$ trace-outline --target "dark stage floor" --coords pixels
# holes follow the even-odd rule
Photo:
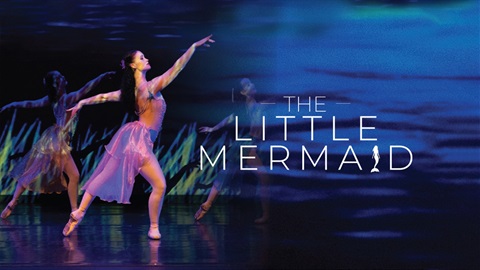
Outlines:
[[[19,204],[8,220],[2,220],[0,228],[0,269],[22,269],[26,268],[43,269],[146,269],[161,266],[161,269],[313,269],[364,268],[373,269],[398,268],[403,269],[414,268],[459,269],[479,267],[478,249],[479,245],[478,220],[468,220],[458,213],[413,211],[386,215],[369,215],[364,211],[356,211],[356,215],[347,214],[355,207],[360,209],[366,206],[353,202],[331,201],[320,202],[284,203],[273,202],[272,207],[273,218],[268,225],[256,225],[252,222],[258,213],[258,205],[251,201],[236,201],[216,204],[200,223],[195,223],[192,217],[199,204],[166,203],[161,218],[161,242],[147,239],[148,222],[147,209],[143,204],[122,205],[101,203],[94,203],[76,232],[70,237],[63,237],[61,231],[68,218],[68,209],[50,204]]]

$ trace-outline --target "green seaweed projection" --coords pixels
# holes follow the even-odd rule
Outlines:
[[[217,166],[204,166],[202,171],[199,166],[200,144],[204,147],[210,156],[215,156],[225,144],[227,137],[225,132],[220,137],[208,135],[200,141],[196,128],[196,123],[185,124],[175,138],[169,145],[167,150],[166,145],[155,142],[153,151],[159,161],[167,180],[168,196],[199,195],[206,195],[218,171]],[[19,131],[14,134],[13,130],[16,123],[16,111],[12,118],[5,127],[0,136],[0,195],[12,195],[17,181],[10,177],[9,173],[20,159],[40,137],[42,131],[41,122],[38,118],[32,123],[22,123]],[[80,188],[82,187],[99,163],[105,151],[104,147],[109,141],[118,128],[105,129],[101,131],[94,131],[90,127],[84,130],[77,130],[72,146],[72,155],[76,161],[80,172]],[[150,186],[143,191],[147,194],[152,190]],[[121,123],[123,124],[128,120],[126,115]],[[228,188],[221,193],[228,194]],[[36,192],[29,195],[37,196]],[[84,192],[79,189],[80,194]]]

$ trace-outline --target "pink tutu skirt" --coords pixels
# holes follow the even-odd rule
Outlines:
[[[72,148],[68,145],[69,135],[62,127],[55,125],[45,130],[38,141],[34,144],[32,148],[15,166],[10,173],[10,176],[17,180],[22,186],[29,190],[42,193],[59,193],[67,189],[66,179],[63,173],[65,164]]]
[[[151,131],[144,124],[138,121],[134,121],[123,125],[116,133],[110,142],[106,147],[106,151],[102,159],[90,178],[85,184],[82,189],[94,196],[96,196],[105,201],[116,201],[120,203],[128,204],[133,188],[135,177],[139,173],[140,169],[153,155],[153,141],[156,138],[151,138]],[[155,136],[157,132],[153,131]]]

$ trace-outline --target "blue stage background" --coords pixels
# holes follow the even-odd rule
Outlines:
[[[282,145],[289,149],[288,171],[284,166],[276,165],[271,174],[307,180],[344,179],[381,179],[418,177],[417,182],[432,181],[441,186],[469,186],[478,190],[480,157],[479,150],[479,30],[478,1],[244,1],[77,1],[73,4],[61,1],[49,1],[40,4],[34,1],[8,1],[0,4],[2,21],[0,53],[5,64],[0,68],[3,80],[1,106],[13,101],[43,97],[42,78],[51,69],[61,70],[69,82],[68,89],[72,92],[100,73],[118,69],[119,61],[125,52],[133,48],[143,50],[153,67],[148,75],[152,77],[165,71],[191,43],[211,33],[217,42],[211,47],[199,49],[185,70],[163,93],[168,103],[168,110],[159,144],[166,147],[171,145],[183,127],[213,125],[232,112],[237,113],[243,109],[240,99],[232,106],[232,89],[238,93],[240,78],[249,77],[262,95],[275,104],[268,106],[266,141],[270,144]],[[89,132],[118,129],[124,117],[120,104],[105,104],[82,109],[77,135],[81,139]],[[28,126],[39,118],[39,132],[54,121],[49,108],[16,111],[15,124],[10,122],[13,111],[0,114],[2,125],[16,133],[25,122]],[[402,145],[411,149],[414,159],[408,170],[393,172],[388,169],[389,145]],[[305,145],[314,159],[328,145],[328,171],[305,162],[306,170],[301,170],[301,145]],[[292,96],[304,103],[321,95],[325,112],[317,113],[303,105],[298,112],[293,104],[289,112],[285,96]],[[367,125],[376,128],[365,132],[365,137],[376,137],[377,141],[359,141],[359,116],[376,116]],[[362,171],[353,163],[337,170],[348,146],[352,146],[362,165]],[[381,174],[375,175],[368,173],[373,164],[371,150],[375,144],[379,146]],[[92,94],[118,89],[118,77],[99,86]],[[315,140],[310,140],[310,120],[301,118],[306,115],[322,116],[315,124]],[[297,116],[289,121],[287,142],[283,140],[283,119],[274,118],[281,115]],[[336,116],[336,138],[350,138],[347,142],[332,141],[332,116]],[[300,197],[319,198],[317,190],[302,190]],[[202,133],[196,140],[196,147],[204,141],[205,137]],[[87,143],[77,141],[76,151],[80,151]],[[213,140],[222,134],[212,134]],[[25,150],[32,143],[27,140]],[[348,160],[354,160],[351,151]]]

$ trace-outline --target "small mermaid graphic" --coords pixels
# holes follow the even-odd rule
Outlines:
[[[375,167],[378,165],[380,158],[379,149],[378,151],[378,147],[379,146],[375,145],[372,150],[373,154],[372,155],[372,159],[376,160],[375,161],[375,164],[371,171],[371,173],[378,172],[380,171]]]

